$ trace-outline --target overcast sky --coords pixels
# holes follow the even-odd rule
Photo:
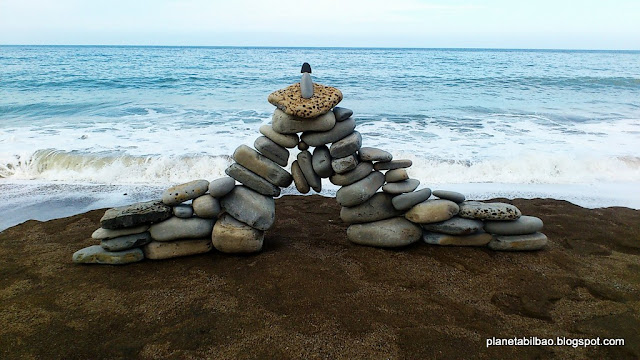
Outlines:
[[[103,44],[126,45],[202,45],[225,46],[338,46],[361,47],[465,47],[520,48],[609,49],[640,49],[640,0],[585,0],[579,1],[545,0],[522,1],[512,0],[461,1],[415,0],[329,0],[317,1],[295,0],[155,0],[0,0],[0,44]]]

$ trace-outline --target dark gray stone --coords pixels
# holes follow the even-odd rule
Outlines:
[[[312,188],[317,192],[321,192],[321,179],[319,175],[314,172],[312,161],[312,154],[308,151],[303,151],[298,154],[297,158],[298,164],[303,174],[308,185]]]
[[[388,183],[397,182],[409,179],[408,173],[407,173],[406,169],[397,169],[393,170],[390,170],[385,173],[385,181]]]
[[[312,166],[315,173],[321,178],[328,178],[333,174],[333,170],[331,164],[332,159],[331,158],[329,150],[325,145],[321,145],[323,146],[316,147],[313,153],[312,160]]]
[[[356,127],[356,123],[354,119],[350,119],[345,121],[336,123],[336,124],[331,130],[324,132],[306,132],[301,135],[301,139],[309,145],[316,147],[338,141],[353,133]]]
[[[416,179],[409,179],[404,181],[389,183],[385,184],[382,188],[384,192],[392,194],[399,194],[412,192],[420,185],[420,181]]]
[[[336,200],[341,206],[350,207],[361,204],[371,198],[384,183],[384,175],[379,172],[373,172],[363,179],[356,182],[350,185],[345,186],[338,190],[336,194]]]
[[[172,213],[172,208],[158,200],[153,201],[143,202],[107,210],[101,220],[101,227],[107,229],[118,229],[130,227],[162,221],[170,217]]]
[[[422,229],[418,226],[401,217],[397,217],[363,224],[354,224],[349,226],[347,230],[347,236],[350,241],[357,244],[378,247],[384,247],[386,248],[407,246],[420,240],[422,233]]]
[[[335,185],[344,186],[352,184],[364,178],[368,175],[373,171],[373,164],[370,162],[362,162],[357,165],[356,168],[348,172],[341,174],[335,174],[330,177],[330,182]]]
[[[225,170],[226,174],[251,189],[263,195],[275,197],[279,196],[281,192],[280,187],[274,185],[265,179],[261,177],[242,166],[236,163],[234,163]]]
[[[423,229],[433,232],[442,233],[452,235],[468,235],[480,231],[483,227],[484,223],[480,220],[460,218],[461,217],[454,216],[454,217],[446,221],[422,225]]]
[[[101,240],[100,246],[104,249],[108,251],[121,251],[133,248],[142,246],[152,241],[149,231],[144,233],[128,235],[112,239]]]
[[[163,193],[162,198],[163,203],[170,206],[176,205],[186,201],[194,199],[206,193],[209,186],[209,181],[200,179],[202,180],[196,180],[186,183],[174,186],[168,189]]]
[[[360,160],[365,161],[374,161],[387,162],[392,161],[393,157],[391,153],[377,148],[369,147],[362,147],[359,151],[359,156]]]
[[[75,252],[72,257],[72,261],[75,263],[84,264],[97,264],[120,265],[142,261],[144,257],[142,250],[138,248],[115,252],[111,252],[106,250],[99,245],[94,245],[82,249]]]
[[[307,182],[300,168],[297,160],[295,160],[292,165],[291,170],[294,182],[296,188],[300,193],[305,194],[310,191],[310,187]]]
[[[428,199],[431,195],[431,191],[428,187],[417,191],[396,196],[392,201],[394,207],[398,210],[407,210],[411,208],[417,204],[422,202]]]
[[[353,115],[353,111],[349,109],[335,106],[333,110],[334,116],[335,114],[336,121],[340,122],[348,119]]]
[[[311,119],[300,118],[287,114],[277,108],[272,117],[272,126],[273,130],[281,134],[293,134],[308,131],[327,131],[334,127],[336,122],[334,114],[330,111],[327,113]]]
[[[522,216],[516,220],[510,221],[486,221],[484,227],[486,232],[499,235],[523,235],[535,233],[541,231],[543,227],[543,223],[541,219],[531,216]]]
[[[465,195],[462,194],[458,192],[442,190],[435,190],[431,193],[438,198],[452,201],[456,203],[461,203],[465,201]]]
[[[392,195],[384,193],[375,193],[370,199],[359,205],[351,207],[342,207],[340,214],[341,219],[346,223],[364,223],[382,220],[397,216],[402,215],[402,212],[395,209],[392,204]]]
[[[287,149],[279,145],[265,136],[261,136],[256,139],[254,143],[254,146],[260,153],[276,163],[281,166],[287,166],[290,153]]]
[[[299,138],[297,134],[281,134],[277,132],[273,129],[271,125],[262,125],[259,129],[260,133],[261,133],[265,136],[273,141],[279,145],[288,148],[295,148],[299,142]]]
[[[274,185],[281,187],[288,187],[293,181],[291,174],[290,174],[276,163],[262,155],[253,149],[245,145],[241,145],[234,152],[233,157],[236,162],[257,175],[265,179]]]
[[[172,211],[173,211],[173,215],[180,218],[189,218],[193,216],[193,209],[191,205],[187,204],[181,204],[173,206]]]
[[[162,222],[152,225],[149,230],[151,237],[156,241],[169,241],[183,239],[196,239],[210,236],[215,220],[213,219],[206,219],[195,217],[184,219],[173,217]]]
[[[269,229],[273,224],[275,220],[275,202],[273,198],[262,195],[244,186],[236,186],[228,195],[221,199],[221,205],[228,213],[236,219],[255,228],[263,231]]]
[[[348,156],[340,158],[334,158],[331,162],[331,166],[334,171],[339,174],[342,174],[350,171],[356,169],[358,162],[357,157],[353,154]]]
[[[454,235],[438,233],[433,233],[425,231],[423,234],[422,238],[425,243],[433,245],[454,246],[486,246],[493,238],[493,236],[484,232],[480,232],[467,235]]]
[[[309,149],[309,145],[303,141],[300,141],[298,144],[298,149],[301,151],[305,151]]]
[[[230,192],[235,186],[235,179],[228,177],[223,177],[218,179],[211,181],[209,185],[209,194],[215,198],[219,198],[224,196]]]
[[[330,147],[330,153],[333,158],[342,158],[350,155],[355,153],[361,148],[362,144],[362,137],[360,133],[356,131],[342,139],[338,141],[333,143]]]
[[[410,167],[412,165],[412,161],[410,160],[403,159],[401,160],[394,160],[387,162],[378,162],[374,164],[374,170],[391,170]]]
[[[548,242],[547,236],[542,233],[538,232],[537,233],[524,235],[507,236],[497,235],[488,245],[489,249],[500,251],[525,251],[538,250],[544,248]]]

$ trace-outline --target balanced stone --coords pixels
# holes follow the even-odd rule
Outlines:
[[[348,119],[353,115],[353,111],[349,109],[340,107],[334,107],[333,112],[336,118],[336,121],[340,122]]]
[[[287,149],[279,145],[268,138],[264,136],[261,136],[256,139],[254,143],[254,147],[262,154],[279,165],[281,166],[285,166],[288,164],[289,152]]]
[[[362,145],[362,137],[360,133],[356,131],[342,139],[336,142],[332,143],[330,149],[330,153],[333,158],[340,158],[348,156],[354,153],[360,149]]]
[[[466,218],[474,218],[484,220],[517,220],[521,215],[520,209],[512,205],[504,203],[484,203],[476,201],[466,201],[460,204],[460,216]]]
[[[100,244],[101,247],[108,251],[120,251],[125,250],[136,247],[139,247],[148,243],[152,240],[150,236],[149,232],[142,232],[144,233],[128,235],[112,239],[102,240]]]
[[[206,194],[193,200],[192,206],[194,211],[195,215],[201,218],[213,218],[217,217],[221,210],[219,200],[213,197],[208,194]]]
[[[358,165],[358,161],[356,156],[357,155],[353,154],[348,156],[340,158],[334,158],[331,162],[331,167],[336,173],[341,174],[348,172],[355,169]]]
[[[324,144],[315,148],[312,158],[312,166],[315,173],[321,178],[328,178],[333,174],[333,170],[331,164],[332,159],[331,158],[329,150]]]
[[[75,252],[72,257],[72,261],[75,263],[88,264],[99,264],[120,265],[138,262],[144,259],[144,255],[141,249],[138,248],[115,252],[107,251],[99,245],[94,245],[82,249]]]
[[[522,216],[516,220],[510,221],[489,221],[485,222],[484,228],[486,232],[499,235],[523,235],[530,234],[541,231],[543,227],[543,223],[541,219],[533,216]]]
[[[456,203],[461,203],[465,201],[465,195],[458,192],[443,190],[435,190],[431,193],[438,198],[452,201]]]
[[[391,170],[410,167],[412,165],[412,161],[410,160],[403,159],[401,160],[394,160],[386,162],[378,162],[374,164],[374,169],[379,171],[380,170]]]
[[[309,149],[309,145],[303,141],[300,141],[298,144],[298,148],[300,151],[304,151]]]
[[[403,194],[397,196],[393,198],[392,203],[394,207],[398,210],[407,210],[411,208],[417,204],[422,202],[428,199],[431,195],[431,191],[428,187],[417,191]]]
[[[447,220],[451,218],[459,212],[459,208],[457,204],[451,201],[447,200],[435,199],[437,200],[427,200],[412,207],[404,216],[410,221],[421,224],[439,222]]]
[[[342,221],[346,223],[364,223],[387,219],[401,215],[402,213],[394,208],[392,204],[392,195],[384,193],[377,193],[370,198],[370,199],[359,205],[351,207],[342,207],[340,214]]]
[[[374,161],[387,162],[392,161],[393,157],[391,153],[377,148],[369,147],[362,147],[359,151],[360,160],[365,161]]]
[[[307,99],[311,98],[313,96],[314,92],[313,86],[313,82],[309,73],[303,73],[302,78],[301,76],[300,89],[302,98]]]
[[[412,192],[420,185],[420,181],[416,179],[409,179],[404,181],[388,183],[383,186],[383,191],[392,194],[399,194]]]
[[[230,176],[242,184],[263,195],[275,197],[280,195],[281,189],[260,176],[240,165],[236,163],[234,163],[225,170],[226,174]]]
[[[212,250],[212,246],[211,237],[204,238],[206,239],[185,240],[181,240],[165,242],[158,242],[154,241],[144,246],[143,249],[145,255],[147,259],[156,260],[166,259],[199,254],[208,252]]]
[[[268,101],[284,113],[302,118],[313,118],[319,116],[328,112],[342,100],[343,96],[339,89],[315,83],[313,85],[313,97],[306,99],[302,97],[300,82],[284,88],[271,93],[268,97]]]
[[[357,165],[355,169],[342,174],[335,174],[330,177],[330,182],[335,185],[344,186],[352,184],[364,178],[368,175],[373,171],[373,164],[370,162],[362,162]]]
[[[166,205],[160,201],[156,200],[145,202],[137,203],[121,207],[114,208],[107,210],[101,220],[101,227],[107,229],[118,229],[130,227],[135,227],[143,224],[147,224],[164,220],[171,216],[172,212],[172,208]]]
[[[450,219],[446,220],[442,222],[432,223],[422,225],[423,229],[433,232],[442,233],[452,235],[467,235],[475,233],[479,231],[483,228],[483,222],[479,220],[462,218],[455,216]]]
[[[363,224],[354,224],[349,226],[347,230],[347,236],[350,241],[362,245],[381,247],[399,247],[408,245],[417,242],[420,238],[422,234],[422,229],[418,226],[401,217],[397,217]]]
[[[281,187],[287,187],[291,184],[293,179],[289,173],[277,164],[246,145],[241,145],[234,152],[233,157],[236,162],[257,175],[265,179],[274,185]]]
[[[272,117],[272,127],[274,131],[283,134],[294,134],[299,132],[312,131],[327,131],[333,128],[336,122],[335,117],[331,111],[327,113],[311,119],[305,119],[286,114],[279,110],[276,109]]]
[[[345,186],[338,190],[336,194],[336,200],[341,206],[348,207],[355,206],[363,203],[372,197],[376,192],[384,183],[384,175],[379,172],[373,172],[363,179],[356,182],[350,185]]]
[[[275,220],[275,203],[273,198],[262,195],[244,186],[236,186],[228,195],[221,199],[222,207],[232,216],[240,221],[260,230],[267,230],[272,226]]]
[[[173,217],[169,219],[151,226],[149,232],[154,241],[170,241],[180,239],[194,239],[208,237],[212,230],[215,220],[211,219],[206,219],[194,217],[187,219]]]
[[[385,173],[385,181],[388,183],[397,182],[409,179],[408,173],[407,173],[406,169],[393,169],[395,170],[390,170]]]
[[[490,249],[502,251],[515,251],[538,250],[546,246],[548,239],[543,233],[537,232],[533,234],[509,236],[495,236],[493,240],[488,245]]]
[[[179,204],[188,200],[194,199],[206,193],[210,183],[206,180],[195,180],[187,183],[174,186],[165,191],[162,196],[162,200],[164,204],[171,206]]]
[[[271,125],[263,125],[259,128],[259,132],[279,145],[288,148],[295,148],[299,142],[299,138],[297,134],[282,134],[277,132],[273,129]]]
[[[115,230],[100,228],[96,230],[92,233],[92,238],[98,240],[102,240],[115,238],[128,235],[143,233],[147,231],[150,225],[142,225],[137,227],[129,228],[117,229]]]
[[[349,120],[338,122],[335,125],[331,130],[323,132],[306,132],[301,135],[301,139],[305,142],[311,146],[317,147],[323,145],[339,141],[340,140],[353,133],[356,127],[356,123],[354,119],[349,119]]]
[[[189,218],[193,216],[193,208],[191,205],[187,204],[180,204],[173,206],[172,211],[174,216],[181,218]]]
[[[224,177],[216,179],[210,182],[209,189],[209,195],[218,198],[222,197],[229,193],[235,186],[235,179],[228,177]]]
[[[296,188],[300,193],[305,194],[309,192],[310,188],[300,168],[297,160],[295,160],[292,165],[291,170],[294,182]]]
[[[490,234],[482,232],[469,235],[455,235],[425,232],[423,232],[422,240],[428,244],[437,245],[460,246],[483,246],[488,244],[492,240],[493,236]]]
[[[315,173],[312,163],[312,154],[308,151],[301,151],[297,156],[298,164],[303,174],[306,181],[310,187],[314,189],[314,191],[319,192],[321,191],[321,179],[319,175]]]
[[[228,214],[224,214],[214,226],[212,234],[212,244],[217,250],[226,253],[248,253],[257,252],[262,249],[264,237],[264,232],[253,228],[235,219]]]

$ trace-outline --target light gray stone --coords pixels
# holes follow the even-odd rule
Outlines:
[[[147,231],[150,225],[142,225],[135,227],[131,228],[127,228],[112,230],[108,229],[100,228],[96,230],[92,233],[92,238],[98,240],[103,240],[115,238],[128,235],[143,233]]]
[[[465,195],[458,192],[443,190],[435,190],[431,193],[438,198],[452,201],[456,203],[461,203],[465,201]]]
[[[340,140],[353,133],[356,127],[356,123],[354,119],[348,119],[348,120],[336,123],[334,127],[330,130],[325,132],[306,132],[301,135],[301,139],[305,142],[311,146],[317,147],[323,145],[339,141]]]
[[[180,239],[194,239],[208,237],[210,236],[215,220],[211,219],[206,219],[195,217],[184,219],[173,217],[162,222],[154,224],[150,227],[149,232],[153,240],[158,241],[170,241]]]
[[[504,203],[484,203],[476,201],[466,201],[460,204],[460,217],[469,218],[474,218],[482,220],[517,220],[521,215],[520,209],[512,205]]]
[[[329,178],[334,173],[331,164],[332,159],[331,158],[329,150],[324,144],[315,148],[312,158],[312,166],[315,173],[321,178]]]
[[[268,138],[264,136],[261,136],[256,139],[254,143],[254,147],[263,155],[276,163],[281,166],[287,166],[290,153],[287,149],[279,145]]]
[[[209,189],[209,195],[216,198],[220,198],[224,196],[230,192],[235,186],[235,179],[228,177],[223,177],[217,179],[210,182]]]
[[[402,159],[400,160],[394,160],[387,162],[378,162],[374,164],[374,170],[391,170],[410,167],[412,164],[412,160]]]
[[[372,197],[376,192],[384,183],[384,175],[379,172],[373,172],[363,179],[356,182],[350,185],[345,186],[338,190],[336,194],[336,200],[341,206],[350,207],[358,205],[363,203]]]
[[[348,156],[340,158],[336,158],[332,159],[331,164],[332,169],[338,174],[342,174],[350,171],[356,169],[358,162],[357,157],[353,154]]]
[[[82,249],[75,252],[72,257],[72,261],[75,263],[84,264],[97,264],[120,265],[138,262],[144,259],[144,255],[141,249],[138,248],[115,252],[108,251],[104,249],[99,245],[94,245]]]
[[[454,235],[428,232],[424,231],[422,238],[425,243],[434,245],[455,246],[485,246],[492,240],[493,236],[490,234],[482,232],[468,235]]]
[[[475,233],[482,230],[484,223],[480,220],[460,218],[460,217],[455,216],[450,219],[441,222],[426,224],[422,225],[423,229],[432,232],[442,233],[452,235],[467,235]]]
[[[362,147],[359,151],[360,160],[365,161],[374,161],[387,162],[392,161],[393,157],[391,153],[377,148],[369,147]]]
[[[295,148],[299,142],[299,138],[297,134],[282,134],[277,132],[273,129],[271,125],[263,125],[259,128],[259,132],[279,145],[288,148]]]
[[[339,122],[344,121],[348,119],[353,115],[353,111],[349,109],[335,106],[333,109],[333,112],[337,121]]]
[[[204,239],[182,240],[163,242],[158,242],[154,241],[146,245],[142,248],[147,259],[155,260],[159,260],[206,253],[212,250],[212,242],[210,236]]]
[[[100,244],[101,247],[108,251],[121,251],[137,247],[139,247],[148,243],[152,240],[150,236],[149,232],[142,232],[144,233],[128,235],[112,239],[102,240]]]
[[[414,192],[399,195],[393,198],[392,202],[394,207],[398,210],[407,210],[411,208],[417,204],[422,202],[428,199],[431,195],[431,191],[428,187]]]
[[[317,192],[321,192],[321,179],[319,175],[314,172],[312,161],[312,154],[308,151],[301,151],[297,156],[298,164],[301,170],[308,185],[312,188]]]
[[[117,229],[135,227],[142,225],[161,221],[170,217],[172,213],[172,208],[162,203],[162,201],[155,200],[153,201],[143,202],[115,208],[107,210],[101,220],[101,227],[107,229]]]
[[[330,153],[333,158],[342,158],[350,155],[355,153],[361,148],[362,144],[362,137],[360,133],[356,131],[342,139],[333,143],[330,147]]]
[[[298,149],[301,151],[305,151],[309,149],[309,145],[303,141],[300,141],[298,144]]]
[[[225,170],[225,173],[239,182],[251,189],[263,195],[275,197],[279,196],[281,192],[280,187],[276,186],[265,179],[242,166],[236,163],[234,163]]]
[[[180,204],[173,206],[172,211],[174,216],[181,218],[189,218],[193,216],[193,208],[191,205],[187,204]]]
[[[394,170],[390,170],[385,173],[385,181],[388,183],[398,182],[403,181],[409,179],[408,173],[407,173],[406,169],[396,169]]]
[[[394,194],[399,194],[412,192],[420,185],[420,181],[416,179],[409,179],[404,181],[388,183],[383,186],[383,191],[387,193]]]
[[[542,233],[538,232],[537,233],[524,235],[506,236],[497,235],[488,245],[490,249],[500,251],[521,251],[538,250],[544,248],[548,242],[547,236]]]
[[[350,241],[362,245],[381,247],[402,247],[419,241],[422,234],[422,229],[418,226],[401,217],[397,217],[363,224],[354,224],[349,226],[347,230],[347,236]]]
[[[361,204],[351,207],[342,207],[340,214],[342,221],[346,223],[364,223],[382,220],[401,215],[403,214],[392,206],[392,195],[384,193],[376,193],[368,200]]]
[[[314,88],[313,83],[311,77],[309,73],[303,73],[301,79],[300,86],[300,90],[302,98],[307,99],[311,98],[313,96],[314,92]]]
[[[309,192],[310,188],[300,168],[297,160],[295,160],[292,165],[291,170],[294,182],[296,188],[300,193],[305,194]]]
[[[223,214],[214,226],[212,236],[212,244],[217,250],[226,253],[249,253],[258,252],[262,249],[264,237],[264,232],[253,228],[239,221],[228,214]]]
[[[541,231],[543,227],[543,223],[541,219],[531,216],[522,216],[516,220],[510,221],[486,221],[484,227],[485,231],[493,234],[502,235],[523,235],[535,233]]]
[[[357,165],[355,169],[342,174],[336,174],[332,175],[329,179],[332,184],[340,186],[344,186],[352,184],[364,178],[370,174],[373,170],[373,164],[370,162],[362,162]]]
[[[285,113],[279,109],[276,109],[272,117],[272,126],[273,130],[281,134],[293,134],[308,131],[327,131],[334,127],[336,120],[334,114],[330,111],[327,113],[314,118],[309,119],[299,118]]]
[[[290,174],[276,163],[262,155],[253,149],[245,145],[241,145],[234,152],[233,157],[236,162],[252,172],[273,184],[280,187],[288,187],[293,181],[291,174]]]
[[[186,201],[194,199],[206,193],[209,186],[209,181],[201,179],[200,180],[196,180],[186,183],[174,186],[168,189],[163,193],[162,198],[163,203],[170,206],[177,205]]]
[[[427,200],[414,206],[405,214],[405,218],[412,222],[422,224],[440,222],[450,219],[459,212],[459,208],[457,204],[451,201],[447,200],[435,199],[437,200]]]
[[[192,205],[195,215],[201,218],[206,218],[208,219],[217,217],[221,210],[220,204],[218,200],[208,194],[205,194],[193,200]]]
[[[260,230],[267,230],[274,224],[275,218],[275,202],[273,198],[262,195],[244,186],[236,186],[228,195],[221,199],[221,205],[229,214],[240,221]]]

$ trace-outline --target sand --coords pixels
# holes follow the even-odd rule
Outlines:
[[[419,243],[397,251],[364,247],[348,243],[336,200],[317,196],[286,196],[277,200],[277,222],[267,234],[263,253],[249,256],[233,256],[214,253],[162,261],[148,261],[126,266],[72,265],[71,253],[94,243],[90,237],[105,209],[47,222],[30,221],[0,232],[0,358],[86,359],[111,358],[411,358],[607,358],[611,359],[640,358],[640,211],[623,208],[585,209],[564,201],[542,199],[505,201],[518,206],[524,214],[542,217],[550,243],[545,251],[526,253],[501,253],[482,248],[437,247]],[[573,348],[569,346],[486,347],[486,338],[516,337],[623,338],[626,346]]]

